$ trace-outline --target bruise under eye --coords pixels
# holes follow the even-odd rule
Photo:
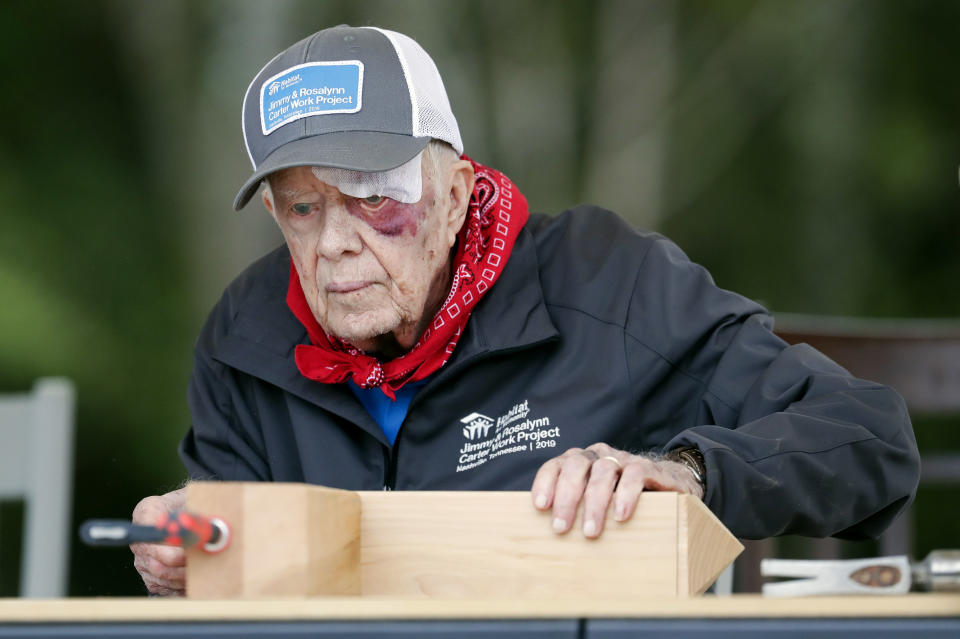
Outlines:
[[[361,219],[368,225],[380,234],[387,236],[398,236],[403,234],[416,235],[422,213],[421,208],[415,205],[405,204],[384,197],[375,204],[365,198],[354,198],[351,208],[351,214]]]

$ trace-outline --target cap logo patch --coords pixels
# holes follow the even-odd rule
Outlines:
[[[263,135],[267,135],[287,123],[312,116],[341,113],[357,113],[361,107],[363,72],[363,63],[357,60],[342,61],[313,62],[292,67],[265,80],[260,91],[261,104],[260,115]]]

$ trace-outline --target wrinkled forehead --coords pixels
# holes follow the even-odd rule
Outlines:
[[[316,177],[309,166],[297,166],[283,169],[273,172],[264,178],[274,197],[291,197],[305,192],[317,190],[318,185]]]

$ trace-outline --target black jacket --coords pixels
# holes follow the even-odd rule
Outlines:
[[[325,385],[305,379],[294,366],[293,347],[308,340],[305,331],[286,306],[289,253],[281,247],[255,263],[233,282],[212,312],[198,340],[188,398],[194,423],[181,445],[180,454],[192,478],[304,482],[357,490],[528,490],[539,465],[569,448],[600,442],[635,452],[694,445],[702,451],[708,468],[706,503],[736,535],[753,539],[786,533],[856,537],[878,534],[911,499],[918,480],[920,459],[903,399],[887,387],[857,379],[807,345],[788,346],[771,332],[772,319],[760,305],[715,286],[709,274],[661,235],[634,232],[611,212],[582,206],[554,218],[535,214],[521,233],[502,277],[478,304],[451,359],[417,394],[393,447],[345,385]]]

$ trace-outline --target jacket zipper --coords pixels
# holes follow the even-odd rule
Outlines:
[[[399,442],[399,436],[393,446],[384,448],[385,472],[383,491],[391,491],[395,489],[396,479],[397,453]]]

